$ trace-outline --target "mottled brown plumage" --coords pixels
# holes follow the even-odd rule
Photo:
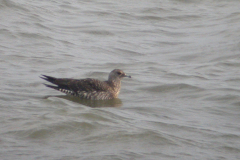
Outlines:
[[[50,77],[52,76],[41,75],[44,77],[40,77],[43,79],[56,85],[56,86],[45,84],[46,86],[60,91],[66,94],[79,97],[85,99],[97,100],[101,100],[117,98],[120,91],[121,85],[121,80],[123,77],[127,77],[131,78],[131,76],[127,76],[123,71],[118,69],[114,69],[114,70],[110,72],[109,76],[107,81],[102,81],[95,79],[88,78],[86,79],[78,79],[60,78]]]

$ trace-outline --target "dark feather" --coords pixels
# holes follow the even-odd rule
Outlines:
[[[55,80],[56,82],[56,78],[54,77],[43,75],[42,76],[44,77],[39,77],[49,82],[54,83]]]
[[[59,90],[59,87],[51,85],[45,84],[43,84],[47,87],[52,88],[56,90]]]

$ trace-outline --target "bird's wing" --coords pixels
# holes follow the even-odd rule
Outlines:
[[[49,76],[43,75],[42,79],[46,80],[58,86],[45,85],[48,87],[53,88],[58,90],[62,89],[71,91],[76,93],[79,92],[83,92],[81,91],[88,92],[95,92],[93,91],[102,92],[107,91],[109,88],[108,84],[106,82],[100,81],[96,79],[86,78],[88,79],[79,79],[61,78],[56,78]]]

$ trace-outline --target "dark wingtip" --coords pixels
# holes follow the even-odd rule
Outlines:
[[[40,78],[41,78],[49,82],[54,83],[54,82],[56,79],[57,78],[45,75],[41,75]],[[43,77],[41,77],[41,76],[42,76]]]
[[[52,88],[58,90],[59,88],[59,87],[51,85],[45,84],[43,84],[47,87]]]
[[[47,76],[46,75],[45,75],[38,76],[42,79],[47,80]]]

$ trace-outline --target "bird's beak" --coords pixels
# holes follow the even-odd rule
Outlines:
[[[130,75],[126,75],[125,73],[124,77],[132,78],[131,77]]]

